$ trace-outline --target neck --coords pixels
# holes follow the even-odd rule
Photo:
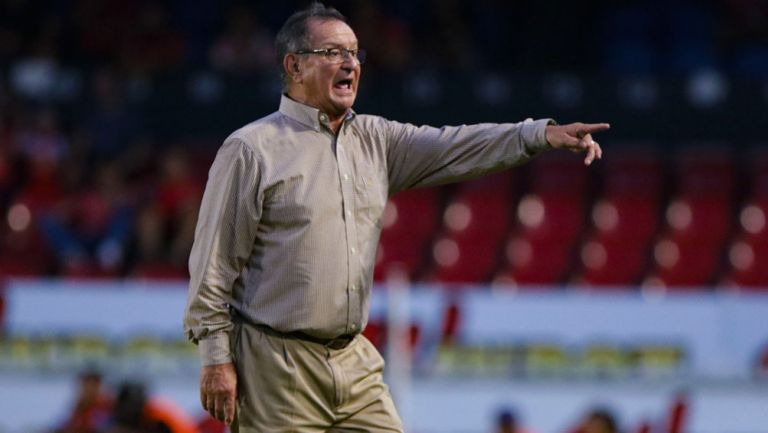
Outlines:
[[[287,96],[295,101],[317,109],[328,116],[328,127],[335,133],[337,134],[346,116],[347,112],[336,113],[332,113],[325,111],[320,107],[314,104],[309,100],[304,92],[295,88],[287,90]]]

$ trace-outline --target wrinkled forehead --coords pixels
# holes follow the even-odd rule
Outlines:
[[[329,46],[350,47],[356,47],[358,42],[354,31],[345,23],[339,20],[333,19],[328,19],[324,20],[318,19],[312,19],[307,23],[310,42],[313,48]]]

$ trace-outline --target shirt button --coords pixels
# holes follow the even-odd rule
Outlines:
[[[354,254],[356,253],[356,248],[354,247],[351,248],[351,253]]]
[[[349,180],[349,178],[348,174],[344,174],[343,176],[344,180]]]
[[[347,210],[346,212],[347,216],[351,216],[352,214],[350,210]]]
[[[356,286],[354,285],[353,285],[350,287],[351,291],[355,291],[356,290]]]

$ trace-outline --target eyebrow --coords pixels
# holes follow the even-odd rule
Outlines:
[[[348,48],[342,44],[340,43],[331,42],[327,42],[319,45],[322,47],[327,48],[341,48],[354,49],[358,48],[359,44],[359,41],[356,41],[352,44],[352,48]]]

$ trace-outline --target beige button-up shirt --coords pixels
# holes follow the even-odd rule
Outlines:
[[[279,111],[239,129],[227,138],[213,162],[202,202],[189,264],[191,277],[184,326],[189,339],[199,344],[203,365],[231,362],[228,333],[232,328],[231,307],[247,321],[285,332],[299,330],[323,339],[362,331],[367,322],[374,263],[381,227],[381,219],[388,196],[408,188],[436,185],[468,179],[521,164],[548,147],[544,134],[548,119],[506,124],[483,124],[436,128],[401,123],[374,116],[349,113],[336,135],[329,129],[326,114],[282,96]]]

